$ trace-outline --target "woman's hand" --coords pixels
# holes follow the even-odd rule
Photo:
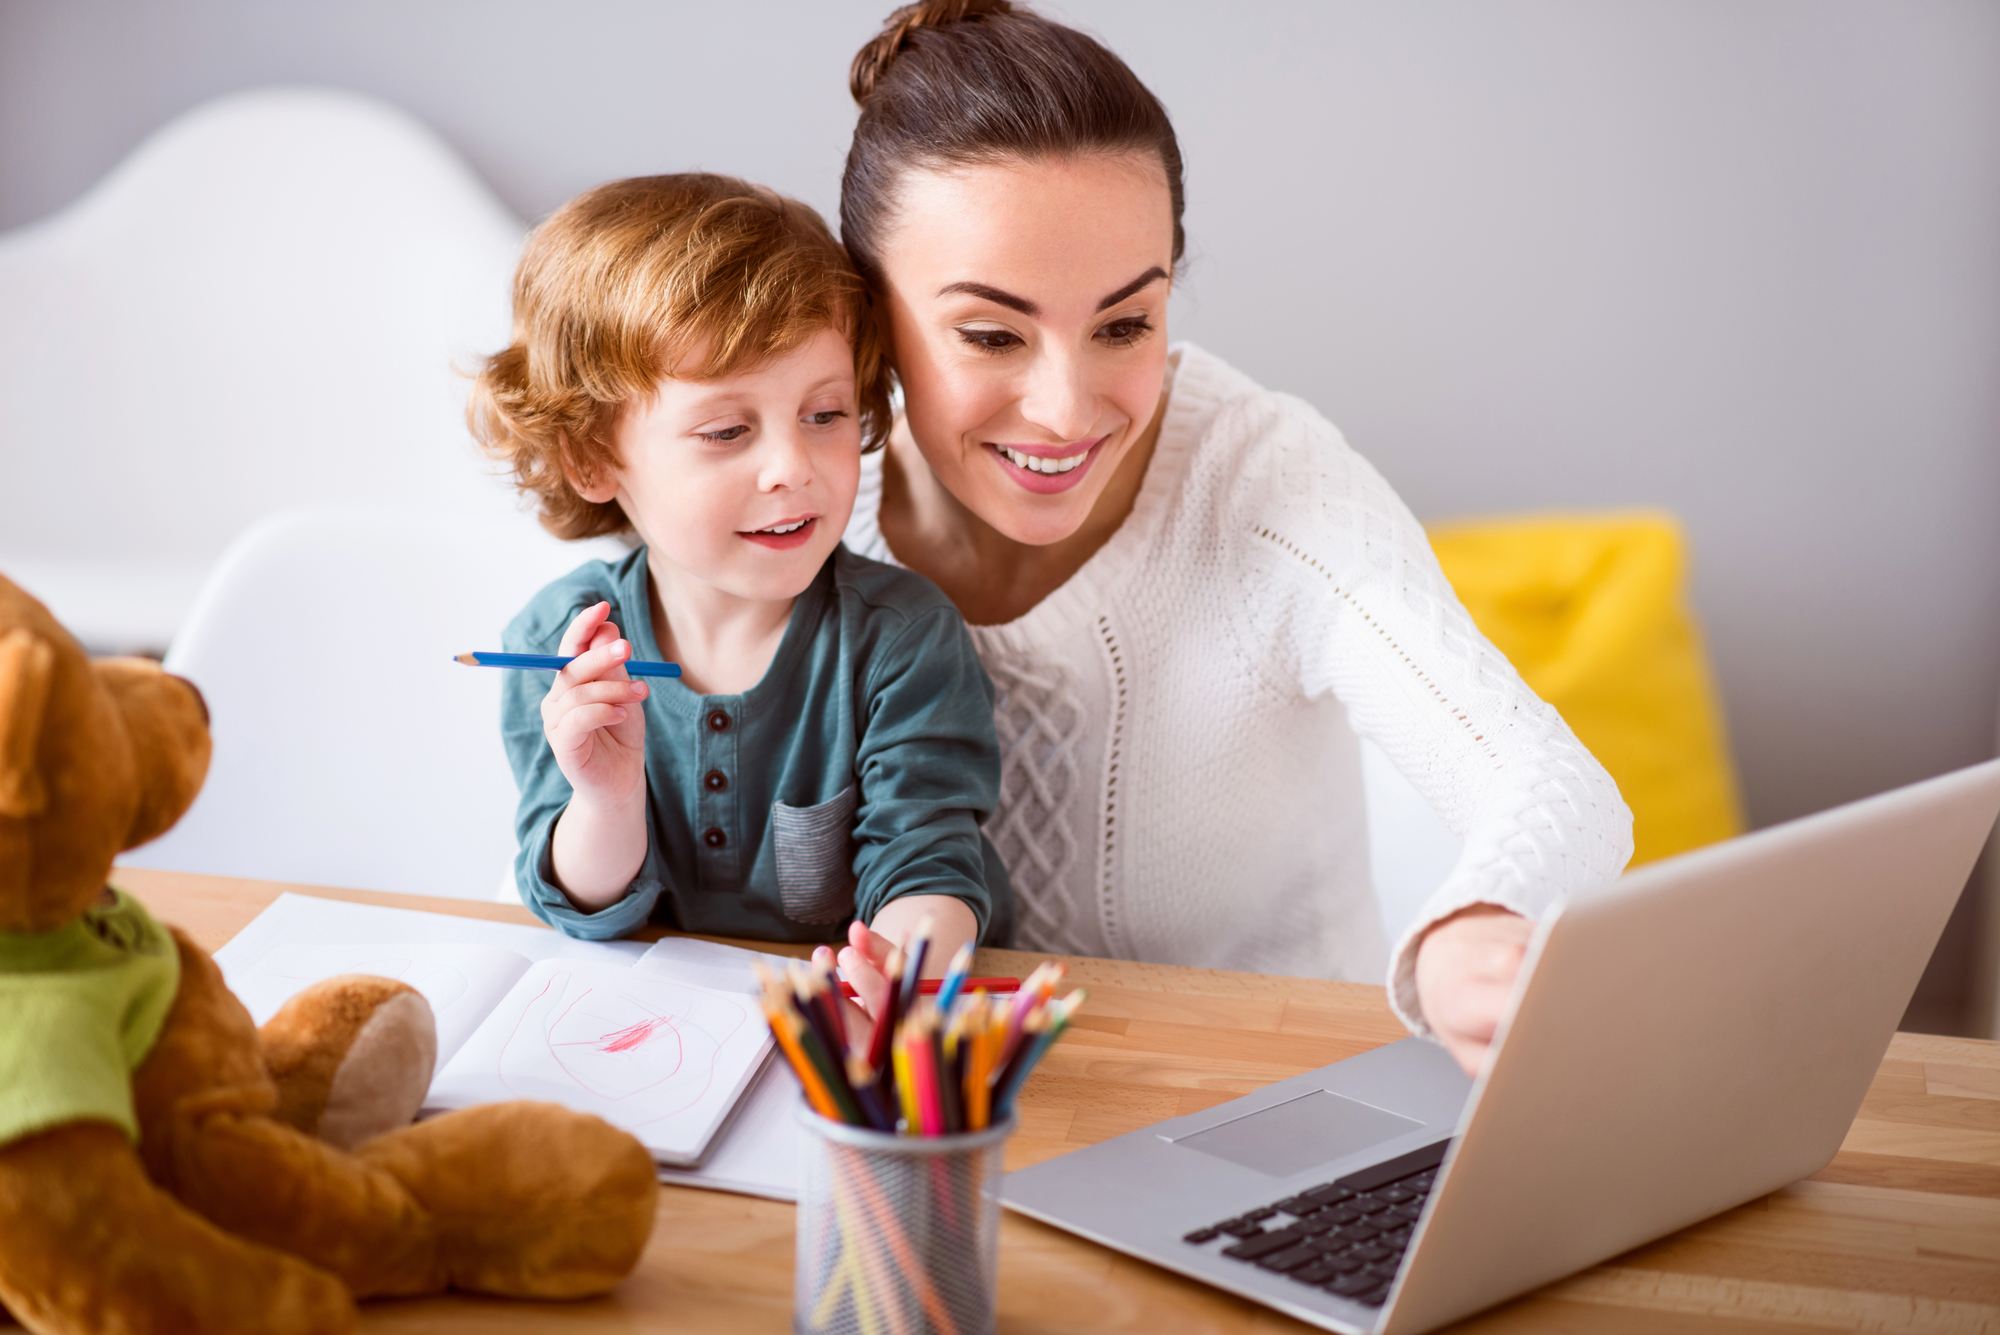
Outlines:
[[[574,794],[552,833],[552,856],[557,884],[579,909],[593,913],[620,899],[643,862],[647,845],[645,814],[644,714],[641,706],[649,687],[629,679],[623,665],[632,657],[632,648],[609,620],[610,604],[603,601],[581,611],[563,635],[559,652],[575,659],[560,672],[542,704],[545,739]]]
[[[1419,943],[1414,976],[1422,1014],[1446,1049],[1469,1075],[1476,1076],[1488,1055],[1492,1039],[1507,1006],[1534,929],[1531,921],[1495,905],[1481,904],[1468,907],[1434,925]]]

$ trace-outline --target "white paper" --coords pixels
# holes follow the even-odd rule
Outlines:
[[[662,1182],[752,1195],[790,1202],[798,1200],[801,1171],[800,1156],[805,1134],[796,1117],[803,1095],[788,1061],[773,1059],[745,1098],[745,1105],[724,1132],[701,1169],[662,1168],[658,1175]]]
[[[595,1114],[633,1134],[663,1162],[692,1163],[700,1157],[720,1123],[769,1054],[773,1042],[756,1003],[748,995],[716,993],[636,969],[557,958],[538,962],[525,973],[435,1080],[425,1106],[442,1110],[510,1099],[542,1099]]]
[[[664,975],[720,991],[740,992],[755,997],[759,992],[753,965],[760,961],[781,971],[790,962],[789,958],[689,937],[669,936],[657,941],[632,964],[633,969]]]
[[[373,975],[403,981],[425,995],[436,1021],[437,1069],[441,1070],[488,1014],[532,963],[518,952],[483,944],[408,944],[334,945],[292,941],[273,948],[254,965],[233,970],[228,976],[231,988],[261,1027],[295,994],[315,982],[345,974]]]
[[[646,953],[646,943],[627,941],[595,942],[572,939],[552,929],[326,899],[289,893],[283,894],[213,955],[234,991],[238,972],[254,965],[277,946],[290,944],[367,945],[387,941],[409,944],[483,944],[512,951],[532,961],[566,957],[628,966]]]

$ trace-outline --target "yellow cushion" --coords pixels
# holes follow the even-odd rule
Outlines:
[[[1481,631],[1513,662],[1531,688],[1556,708],[1616,781],[1635,818],[1635,865],[1729,837],[1742,830],[1742,817],[1719,704],[1691,609],[1686,602],[1684,544],[1676,521],[1663,513],[1625,512],[1449,522],[1429,528],[1441,566]]]

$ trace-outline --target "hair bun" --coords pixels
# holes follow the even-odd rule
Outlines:
[[[887,19],[881,32],[857,53],[850,70],[850,91],[857,104],[865,105],[879,86],[899,54],[908,47],[911,34],[920,29],[945,27],[955,23],[1011,13],[1014,7],[1010,0],[919,0],[896,9]]]

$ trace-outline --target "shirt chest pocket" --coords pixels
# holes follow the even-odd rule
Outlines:
[[[771,823],[776,872],[783,911],[788,918],[801,923],[817,924],[841,921],[853,914],[856,881],[853,870],[853,827],[858,804],[858,789],[852,783],[830,800],[807,807],[794,807],[781,802],[772,804]]]

